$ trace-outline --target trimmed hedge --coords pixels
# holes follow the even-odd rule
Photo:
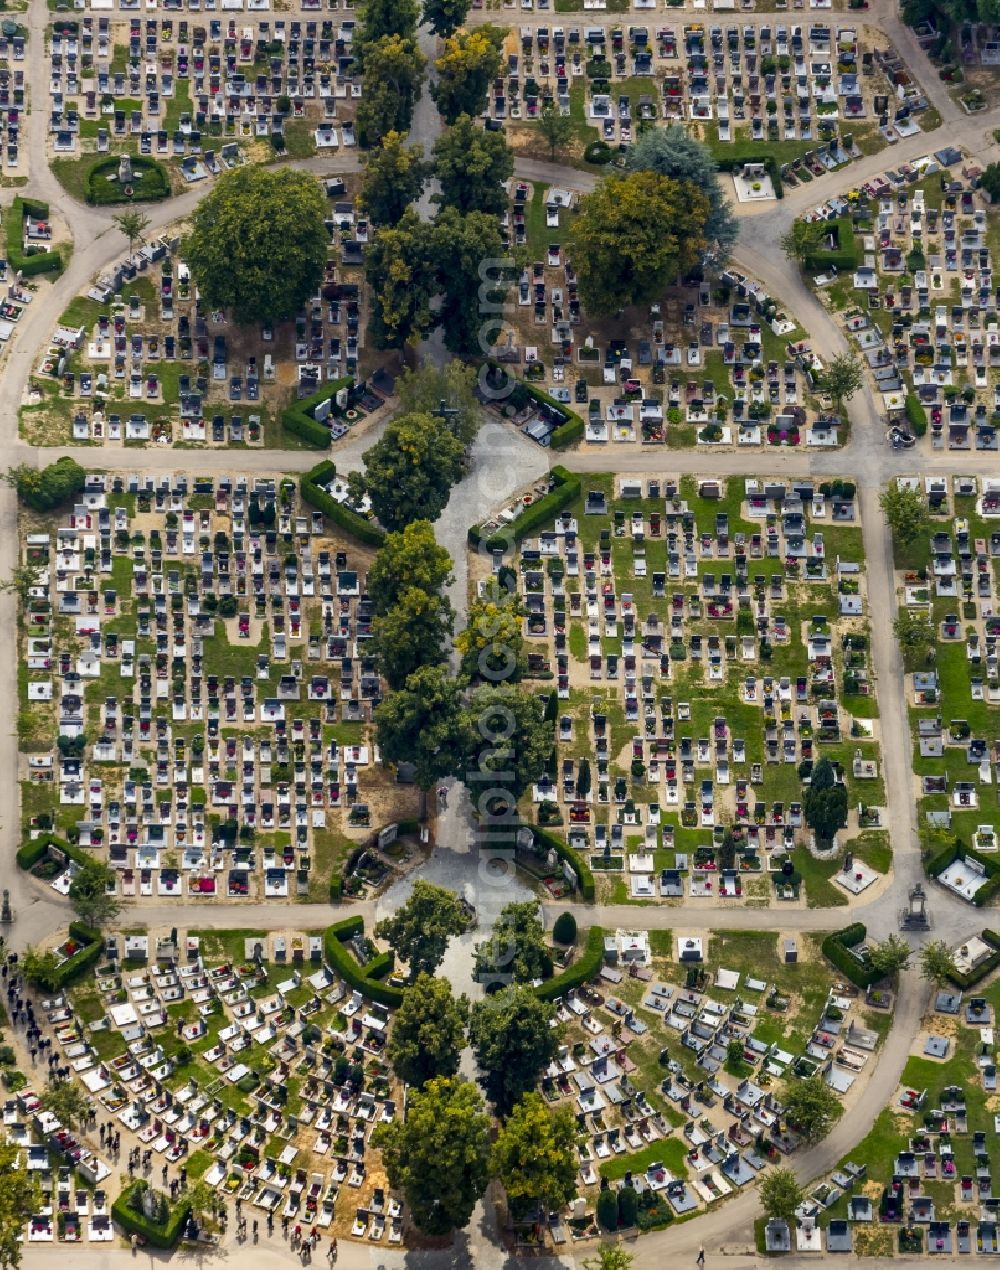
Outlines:
[[[841,217],[825,224],[826,229],[836,228],[839,246],[836,250],[819,249],[810,253],[805,260],[805,267],[812,272],[824,272],[835,267],[839,272],[853,271],[858,263],[858,251],[854,236],[853,221],[848,217]]]
[[[565,403],[559,402],[533,384],[522,379],[517,385],[529,394],[532,399],[566,416],[566,421],[552,432],[549,444],[552,449],[564,449],[584,435],[585,427],[582,417],[567,408]]]
[[[303,500],[320,511],[348,534],[366,545],[378,547],[384,542],[385,534],[381,527],[331,497],[321,485],[336,476],[336,465],[330,460],[324,460],[301,477],[300,490]]]
[[[29,214],[38,219],[49,219],[49,204],[37,200],[15,197],[7,214],[6,235],[7,261],[11,269],[28,277],[50,272],[61,272],[63,265],[61,254],[57,249],[26,255],[23,248],[24,217]]]
[[[994,950],[991,956],[986,959],[966,974],[957,972],[949,976],[950,981],[961,989],[968,989],[983,979],[1000,965],[1000,934],[989,929],[984,929],[979,936]]]
[[[84,180],[85,196],[88,204],[100,206],[111,206],[135,203],[162,201],[171,195],[170,179],[165,168],[155,160],[145,157],[134,157],[134,178],[131,184],[133,195],[125,196],[124,189],[117,181],[98,184],[96,179],[118,169],[121,156],[113,155],[100,160],[88,169]]]
[[[853,983],[860,988],[866,989],[884,977],[850,951],[863,942],[867,934],[866,927],[861,923],[854,923],[840,931],[833,932],[824,939],[821,946],[824,956]]]
[[[393,961],[391,953],[382,954],[371,962],[368,967],[361,967],[345,945],[347,941],[364,931],[363,917],[355,916],[344,919],[326,928],[324,935],[324,952],[331,969],[353,988],[357,989],[365,998],[392,1007],[399,1007],[403,998],[403,990],[376,981],[387,976],[392,969]]]
[[[551,1001],[568,993],[596,976],[603,965],[605,932],[602,926],[592,926],[589,930],[584,948],[579,958],[560,974],[546,981],[534,989],[535,995],[544,1001]]]
[[[136,1180],[132,1185],[126,1188],[112,1204],[111,1213],[114,1220],[128,1235],[135,1233],[151,1246],[169,1251],[176,1246],[187,1223],[191,1210],[191,1200],[183,1197],[176,1206],[171,1209],[166,1223],[162,1225],[152,1221],[143,1214],[134,1210],[128,1202],[132,1196],[145,1190],[147,1183],[143,1180]]]
[[[509,525],[505,534],[483,539],[478,526],[472,526],[468,532],[468,541],[475,550],[482,546],[488,551],[505,549],[513,543],[517,543],[535,529],[554,520],[557,513],[580,496],[581,478],[559,465],[550,470],[550,476],[553,486],[549,493],[522,511]]]
[[[23,844],[16,853],[16,862],[21,869],[30,870],[42,859],[49,847],[53,846],[79,865],[86,865],[94,858],[84,850],[51,832],[47,832]]]
[[[318,405],[334,396],[343,388],[352,386],[354,382],[353,377],[347,376],[327,383],[315,393],[304,399],[292,402],[281,414],[282,426],[315,448],[326,449],[331,443],[331,434],[328,428],[313,417],[313,412]]]
[[[925,864],[925,870],[929,877],[936,878],[957,860],[973,860],[980,864],[985,871],[985,880],[972,897],[972,902],[976,907],[987,906],[1000,891],[1000,862],[963,844],[957,839]]]
[[[928,421],[926,412],[917,395],[913,392],[908,392],[905,399],[905,415],[913,430],[915,436],[922,437],[926,433]]]
[[[595,899],[595,880],[589,865],[569,844],[539,826],[529,826],[537,839],[556,852],[560,859],[570,864],[577,876],[582,898],[589,903],[593,903]]]

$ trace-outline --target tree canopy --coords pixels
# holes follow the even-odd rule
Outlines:
[[[781,1098],[787,1118],[807,1142],[814,1142],[823,1137],[842,1113],[843,1107],[838,1097],[819,1075],[814,1075],[791,1083],[784,1091]]]
[[[22,1243],[26,1221],[35,1212],[40,1201],[40,1190],[35,1174],[19,1164],[20,1150],[16,1144],[9,1142],[0,1142],[0,1269],[15,1270],[21,1265],[23,1250],[27,1245]]]
[[[71,1131],[89,1117],[91,1103],[78,1082],[72,1080],[48,1080],[39,1100],[44,1108],[58,1119],[61,1125]]]
[[[727,200],[718,176],[718,166],[708,147],[694,137],[682,126],[673,124],[663,128],[651,128],[642,133],[628,152],[627,166],[630,171],[651,171],[678,182],[687,182],[695,186],[707,200],[708,212],[704,224],[704,238],[716,264],[724,263],[738,237],[739,223]]]
[[[872,967],[885,977],[891,977],[908,966],[911,954],[911,950],[905,941],[895,934],[890,934],[886,939],[869,947],[867,951],[869,963]]]
[[[634,304],[648,303],[658,298],[667,286],[698,263],[706,247],[705,225],[709,214],[709,200],[692,183],[675,181],[650,170],[606,177],[593,192],[582,197],[571,235],[571,254],[578,277],[581,298],[588,312],[596,316],[612,313]]]
[[[485,1092],[501,1117],[508,1115],[520,1098],[534,1087],[539,1077],[558,1050],[558,1031],[550,1026],[554,1008],[538,998],[530,988],[516,984],[473,1004],[470,1020],[470,1038],[478,1063]]]
[[[513,155],[502,132],[487,131],[467,113],[461,113],[436,142],[433,149],[434,171],[441,188],[441,203],[462,213],[479,212],[499,215],[507,205],[507,194],[503,184],[513,176]]]
[[[453,580],[453,563],[447,549],[437,544],[431,524],[425,520],[413,520],[400,531],[387,534],[368,571],[367,590],[377,615],[387,613],[397,602],[403,591],[412,587],[437,594]]]
[[[417,145],[406,147],[402,133],[390,131],[382,137],[380,146],[367,154],[360,194],[360,201],[373,225],[377,226],[398,224],[408,206],[420,197],[428,170],[422,146]]]
[[[117,884],[115,871],[105,862],[95,858],[86,861],[75,874],[70,883],[68,895],[75,912],[83,923],[100,930],[109,925],[120,912],[122,907],[121,902],[117,899],[115,888]]]
[[[431,303],[437,292],[437,258],[438,240],[435,227],[421,220],[413,209],[409,207],[396,225],[383,225],[374,232],[364,257],[365,274],[372,300],[371,333],[378,348],[398,348],[425,335],[432,325]]]
[[[437,76],[432,88],[432,95],[445,122],[452,126],[462,115],[479,116],[486,107],[488,90],[500,70],[503,33],[489,24],[469,30],[457,31],[446,39],[444,50],[434,63]],[[501,137],[500,132],[486,135]]]
[[[464,465],[465,448],[442,418],[430,414],[397,415],[386,428],[382,436],[363,456],[365,462],[364,485],[375,513],[383,527],[390,532],[398,532],[415,520],[436,521],[447,504],[452,486],[461,478]]]
[[[511,901],[501,909],[489,938],[476,946],[475,979],[487,984],[528,983],[550,977],[553,970],[551,953],[546,945],[544,928],[539,914],[537,901]]]
[[[40,469],[22,465],[9,469],[4,478],[15,490],[19,501],[39,512],[49,511],[67,502],[83,490],[86,479],[86,470],[69,456],[64,456]]]
[[[806,790],[803,802],[803,808],[806,821],[821,841],[830,842],[837,830],[845,826],[847,822],[847,790],[845,785],[836,781],[834,769],[829,759],[824,757],[820,759],[813,771],[810,784]]]
[[[467,449],[471,446],[482,424],[483,408],[476,394],[477,370],[455,359],[440,367],[430,364],[414,369],[406,368],[396,382],[396,389],[403,412],[432,413],[443,409],[446,423]]]
[[[893,624],[894,635],[903,655],[904,664],[907,670],[917,669],[927,663],[935,643],[934,629],[930,619],[924,614],[900,607]]]
[[[438,280],[443,288],[438,318],[447,348],[456,355],[481,354],[489,349],[500,323],[483,312],[484,273],[490,281],[488,298],[491,304],[501,305],[508,286],[498,277],[498,270],[506,258],[496,216],[477,211],[463,215],[454,207],[443,207],[435,221]]]
[[[323,274],[330,239],[325,226],[326,207],[318,182],[310,175],[287,167],[271,168],[248,163],[223,174],[213,190],[197,205],[191,217],[192,229],[185,246],[185,257],[206,306],[227,309],[238,325],[291,318],[316,289]]]
[[[489,580],[482,594],[469,603],[466,627],[456,636],[455,644],[462,658],[462,672],[471,679],[483,679],[489,682],[515,682],[521,678],[526,667],[522,626],[524,612],[518,593],[507,591],[494,580]]]
[[[479,1199],[484,1195],[489,1178],[490,1124],[480,1093],[473,1084],[446,1077],[430,1080],[422,1090],[411,1091],[405,1118],[378,1127],[372,1140],[381,1150],[390,1185],[402,1192],[416,1226],[429,1235],[440,1236],[465,1228]]]
[[[379,922],[375,929],[378,937],[387,940],[400,958],[408,964],[411,981],[423,972],[432,976],[443,959],[451,937],[463,934],[468,927],[469,920],[456,895],[445,888],[418,878],[408,899],[395,913]]]
[[[821,247],[825,230],[822,222],[809,222],[797,219],[780,238],[780,244],[786,257],[803,267],[809,258]]]
[[[361,99],[358,104],[356,118],[359,142],[368,147],[378,146],[389,133],[405,133],[409,131],[414,107],[421,95],[426,59],[411,36],[387,34],[361,46],[363,70]]]
[[[761,1205],[769,1219],[782,1219],[790,1223],[794,1221],[796,1211],[803,1200],[804,1194],[793,1171],[786,1167],[767,1169],[762,1179],[759,1193]]]
[[[439,36],[447,37],[465,22],[470,6],[470,0],[424,0],[423,11],[423,20]]]
[[[380,669],[392,689],[401,689],[416,671],[443,663],[447,657],[447,647],[454,623],[454,611],[447,597],[415,587],[410,587],[401,593],[391,609],[373,619],[371,629],[371,652],[378,660]]]
[[[492,1167],[504,1187],[514,1217],[533,1212],[539,1208],[545,1213],[562,1208],[573,1199],[577,1192],[578,1146],[580,1138],[572,1109],[566,1105],[551,1110],[538,1093],[527,1093],[519,1100],[498,1132],[492,1154]]]
[[[923,945],[920,951],[920,964],[921,976],[935,986],[941,988],[957,974],[957,969],[952,951],[944,940],[938,939],[929,941]]]
[[[454,998],[449,981],[420,973],[406,991],[394,1018],[386,1053],[399,1079],[418,1089],[434,1078],[455,1076],[458,1072],[469,1016],[469,1001],[464,995]]]
[[[919,489],[902,486],[893,478],[880,493],[879,503],[895,540],[904,545],[913,541],[927,530],[928,520],[926,503]]]
[[[513,684],[482,685],[473,692],[468,714],[471,770],[495,772],[497,785],[509,790],[516,799],[544,773],[554,741],[552,725],[546,720],[544,699]]]
[[[833,358],[822,377],[823,386],[837,405],[841,406],[862,388],[864,380],[863,368],[860,361],[854,354],[844,353]]]
[[[550,148],[550,156],[554,161],[557,151],[567,146],[573,135],[574,125],[571,116],[565,115],[553,105],[546,105],[542,110],[538,120],[538,130]]]
[[[442,665],[423,665],[408,676],[403,687],[388,694],[375,711],[376,735],[383,760],[392,764],[411,763],[415,766],[415,781],[421,789],[428,790],[440,780],[462,773],[468,749],[468,734],[461,686]]]
[[[354,47],[359,50],[387,36],[398,36],[408,39],[415,39],[420,13],[418,0],[365,0],[353,43]]]

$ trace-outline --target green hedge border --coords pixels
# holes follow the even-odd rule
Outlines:
[[[136,186],[133,186],[134,194],[129,198],[122,192],[121,197],[97,197],[94,190],[93,183],[95,177],[118,167],[120,160],[120,155],[111,155],[96,162],[87,171],[84,181],[85,196],[88,204],[95,206],[118,206],[162,201],[171,195],[170,179],[166,169],[157,161],[146,156],[134,156],[137,165],[148,167],[157,178],[158,188],[147,193],[139,193]]]
[[[960,989],[968,989],[982,980],[1000,965],[1000,934],[987,928],[980,931],[980,937],[994,950],[991,956],[975,967],[967,975],[957,972],[949,976],[950,981]]]
[[[52,832],[45,832],[23,844],[16,853],[16,862],[20,868],[27,871],[35,866],[52,845],[77,864],[86,865],[94,858],[85,851]]]
[[[985,871],[986,879],[973,896],[972,903],[977,907],[987,906],[1000,891],[1000,862],[967,846],[958,839],[925,863],[925,870],[928,876],[935,879],[957,859],[971,859],[982,865]]]
[[[605,932],[603,927],[595,925],[589,928],[582,955],[563,972],[535,988],[535,995],[542,1000],[551,1001],[566,994],[596,976],[603,965]]]
[[[582,488],[581,477],[558,465],[549,472],[553,487],[550,492],[520,513],[511,523],[506,534],[484,539],[477,524],[469,528],[468,535],[469,544],[474,550],[482,547],[489,551],[506,549],[513,543],[518,543],[531,531],[555,518],[556,514],[579,497]]]
[[[52,272],[60,273],[64,267],[60,250],[51,250],[31,255],[25,255],[23,249],[23,224],[25,215],[31,214],[40,219],[49,219],[50,214],[49,205],[38,200],[16,196],[7,212],[6,237],[7,260],[11,269],[22,274],[25,278]]]
[[[328,459],[322,461],[301,477],[300,490],[303,500],[321,512],[348,534],[364,544],[377,547],[385,540],[385,532],[381,527],[350,509],[330,496],[320,485],[336,475],[336,465]]]
[[[284,428],[298,437],[314,448],[325,449],[331,445],[331,432],[313,417],[313,412],[318,405],[334,396],[344,387],[350,388],[354,383],[353,377],[347,376],[336,380],[329,381],[309,397],[294,401],[280,414],[281,422]]]
[[[390,1007],[398,1007],[402,1002],[404,990],[378,981],[388,977],[394,965],[394,955],[390,952],[384,953],[373,959],[366,968],[361,967],[345,946],[346,942],[364,931],[364,921],[360,915],[346,918],[326,928],[323,938],[325,957],[331,969],[366,998]]]
[[[868,989],[885,976],[861,961],[851,950],[863,942],[867,934],[865,925],[858,922],[826,936],[822,942],[821,948],[825,957],[853,983],[860,988]]]
[[[920,437],[924,436],[927,430],[928,421],[926,412],[916,393],[908,392],[905,399],[905,415],[913,430],[915,436]]]
[[[128,1201],[139,1190],[145,1190],[148,1184],[143,1179],[138,1179],[125,1189],[112,1204],[111,1213],[113,1219],[128,1234],[135,1233],[151,1246],[171,1251],[178,1243],[191,1211],[191,1199],[183,1198],[170,1212],[165,1225],[153,1222],[130,1207]]]
[[[533,400],[550,407],[566,416],[566,421],[551,432],[549,442],[550,448],[559,450],[567,448],[576,441],[583,437],[585,429],[584,420],[575,412],[569,409],[566,404],[558,401],[526,380],[519,380],[518,385],[530,395]]]
[[[570,864],[576,874],[582,898],[589,903],[593,903],[595,899],[595,879],[590,867],[575,849],[566,842],[539,826],[533,825],[522,826],[530,829],[537,839],[556,852],[560,859]]]
[[[840,246],[836,251],[828,250],[817,250],[810,253],[804,261],[805,268],[812,272],[823,272],[835,267],[839,273],[847,271],[853,272],[859,261],[859,255],[854,234],[853,222],[850,217],[840,217],[830,222],[825,222],[824,228],[828,230],[835,225],[837,229]],[[850,243],[849,247],[844,246],[845,241]]]

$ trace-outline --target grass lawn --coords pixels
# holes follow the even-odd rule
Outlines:
[[[600,1169],[601,1176],[610,1180],[617,1180],[623,1178],[626,1172],[637,1173],[644,1173],[651,1164],[659,1162],[674,1175],[683,1178],[687,1176],[685,1161],[687,1150],[686,1144],[679,1138],[669,1138],[652,1143],[643,1149],[634,1153],[617,1156],[603,1163]]]

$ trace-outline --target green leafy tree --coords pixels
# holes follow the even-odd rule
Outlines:
[[[740,1069],[744,1061],[744,1046],[741,1040],[734,1038],[727,1043],[727,1065],[732,1068]]]
[[[431,91],[439,111],[447,124],[454,125],[461,115],[479,116],[486,106],[488,89],[500,70],[503,32],[489,26],[481,26],[470,30],[458,31],[446,39],[443,52],[435,61],[436,78]],[[498,133],[486,135],[502,136]]]
[[[938,988],[943,987],[956,976],[958,972],[953,953],[945,942],[939,939],[927,942],[920,950],[920,968],[922,977]]]
[[[619,1245],[605,1244],[599,1247],[595,1256],[584,1260],[583,1265],[585,1270],[630,1270],[635,1256]]]
[[[503,325],[499,318],[484,317],[483,306],[484,273],[489,284],[486,298],[490,305],[501,306],[509,285],[492,262],[500,262],[505,256],[496,216],[477,211],[463,216],[455,207],[444,207],[435,219],[438,284],[443,294],[438,315],[447,348],[456,355],[479,355],[488,350]]]
[[[463,214],[478,212],[499,215],[507,205],[507,194],[503,184],[513,175],[513,155],[502,132],[485,131],[467,112],[458,116],[452,127],[443,133],[433,147],[434,169],[441,188],[441,202]]]
[[[420,13],[417,0],[365,0],[358,29],[355,33],[353,47],[363,52],[366,46],[387,37],[396,36],[410,40],[415,39]]]
[[[801,220],[795,220],[790,227],[781,237],[779,241],[786,258],[802,267],[821,247],[825,230],[821,222],[808,222]]]
[[[408,207],[420,197],[428,171],[422,146],[406,147],[402,133],[390,131],[382,137],[380,146],[367,154],[359,199],[374,226],[396,225],[402,218]]]
[[[291,318],[316,290],[323,274],[330,239],[325,226],[326,205],[316,178],[288,167],[272,168],[250,163],[224,173],[191,215],[192,227],[184,253],[206,306],[227,309],[238,325]]]
[[[136,244],[142,242],[145,234],[151,223],[149,217],[137,209],[130,209],[112,217],[112,222],[128,241],[130,257],[134,254]]]
[[[1000,163],[993,162],[987,166],[981,178],[981,187],[989,196],[993,203],[1000,201]]]
[[[469,1016],[469,1003],[465,996],[453,997],[450,982],[421,973],[404,993],[401,1005],[395,1015],[386,1053],[398,1078],[411,1086],[422,1087],[435,1078],[455,1076],[458,1072]]]
[[[39,1100],[43,1107],[57,1118],[63,1126],[70,1130],[84,1123],[90,1112],[90,1103],[79,1084],[75,1080],[61,1081],[48,1080]]]
[[[529,987],[517,985],[508,987],[473,1005],[470,1020],[470,1038],[477,1060],[485,1093],[501,1117],[507,1116],[521,1097],[534,1087],[539,1077],[558,1050],[558,1030],[552,1027],[553,1007],[538,998]]]
[[[369,569],[367,576],[367,591],[377,614],[387,613],[396,603],[402,592],[414,586],[428,593],[439,593],[453,581],[453,563],[447,549],[437,544],[431,524],[425,520],[413,520],[400,531],[387,534]]]
[[[911,670],[926,665],[934,648],[934,630],[928,616],[901,607],[893,623],[893,628],[896,640],[902,652],[906,669]]]
[[[54,950],[40,951],[29,946],[21,956],[21,963],[25,976],[29,983],[46,991],[54,991],[58,982],[56,975],[60,962]]]
[[[471,679],[478,678],[491,682],[515,682],[522,677],[526,668],[522,622],[524,611],[517,593],[507,591],[494,580],[490,580],[481,595],[469,603],[467,625],[456,637],[455,644],[461,656],[463,673]]]
[[[837,782],[833,766],[828,758],[821,758],[813,770],[810,784],[805,793],[803,807],[806,821],[821,841],[829,842],[838,829],[847,824],[847,793],[846,786]]]
[[[868,958],[870,965],[884,977],[892,977],[908,966],[911,954],[911,950],[904,940],[894,934],[890,934],[886,939],[869,947]]]
[[[859,359],[852,354],[846,353],[835,356],[822,376],[823,387],[839,408],[863,387],[864,377],[862,365]]]
[[[444,420],[428,414],[398,415],[391,421],[379,441],[364,453],[365,468],[364,481],[374,511],[382,525],[390,532],[400,532],[410,523],[417,520],[436,521],[447,504],[451,489],[463,474],[465,451]]]
[[[574,127],[572,119],[569,115],[565,115],[551,104],[544,107],[538,119],[538,130],[550,149],[550,157],[554,160],[557,152],[565,148],[571,140],[574,132]]]
[[[9,577],[0,582],[0,593],[7,593],[16,595],[22,607],[27,606],[32,590],[41,584],[43,570],[34,564],[23,563],[15,566]]]
[[[407,209],[396,225],[379,227],[373,235],[364,257],[365,275],[372,301],[371,333],[378,348],[398,348],[425,335],[432,325],[431,304],[438,290],[437,277],[438,241],[434,227],[420,220],[414,209]]]
[[[461,686],[442,665],[423,665],[408,676],[403,687],[388,694],[375,711],[376,734],[383,761],[395,764],[413,763],[417,785],[426,791],[442,779],[458,775],[463,771],[468,747],[468,735]]]
[[[409,677],[422,668],[439,665],[446,660],[448,640],[454,626],[454,611],[446,597],[411,587],[402,593],[392,610],[373,619],[371,631],[371,649],[390,688],[398,690],[404,687]]]
[[[41,1193],[35,1174],[27,1170],[19,1160],[20,1150],[14,1143],[0,1141],[0,1269],[15,1270],[21,1265],[25,1244],[23,1243],[25,1224],[41,1203]]]
[[[613,313],[631,305],[648,303],[660,297],[667,286],[698,263],[707,245],[705,226],[709,212],[708,199],[691,183],[674,181],[650,170],[606,177],[594,191],[582,197],[571,235],[571,254],[578,273],[580,296],[589,314],[596,316]]]
[[[109,925],[121,913],[122,905],[116,895],[116,872],[101,860],[93,859],[86,862],[73,877],[70,883],[68,895],[75,912],[83,923],[99,930]]]
[[[376,933],[378,937],[386,940],[409,967],[411,982],[422,973],[432,975],[443,960],[449,939],[465,933],[470,920],[453,892],[422,879],[417,879],[408,899],[394,914],[378,923]]]
[[[440,1237],[465,1228],[489,1181],[490,1123],[480,1093],[471,1083],[441,1077],[410,1093],[406,1117],[376,1128],[372,1143],[381,1149],[390,1185],[403,1193],[409,1212],[418,1228],[426,1234]]]
[[[396,34],[387,34],[362,46],[363,73],[362,80],[362,95],[356,114],[359,141],[365,147],[375,147],[391,132],[403,134],[409,131],[414,107],[420,96],[426,60],[413,38]]]
[[[881,508],[895,540],[904,545],[912,542],[923,533],[927,532],[928,522],[926,503],[918,488],[902,486],[895,480],[891,480],[887,486],[881,491],[879,500]]]
[[[512,901],[502,908],[489,939],[477,944],[475,962],[475,977],[481,981],[496,983],[501,980],[527,983],[551,977],[553,966],[536,900]]]
[[[578,798],[585,800],[590,791],[592,779],[590,764],[588,758],[583,758],[580,763],[576,783],[576,793]]]
[[[481,686],[473,692],[468,719],[471,741],[470,766],[473,770],[488,771],[496,774],[496,783],[511,791],[516,800],[545,772],[553,742],[552,725],[544,719],[545,704],[542,699],[513,685]]]
[[[423,13],[423,20],[438,36],[447,37],[464,24],[470,7],[470,0],[424,0]]]
[[[628,152],[627,168],[632,171],[651,171],[675,181],[689,183],[699,190],[708,203],[708,213],[704,225],[704,236],[715,263],[720,265],[729,254],[738,236],[739,225],[719,180],[717,164],[709,148],[690,134],[682,126],[673,124],[663,128],[651,128],[642,133]]]
[[[14,467],[6,472],[3,479],[16,490],[19,501],[36,511],[43,512],[51,510],[68,501],[83,490],[86,479],[86,470],[73,459],[65,456],[40,469],[22,465]]]
[[[441,412],[446,423],[467,449],[471,446],[482,424],[483,410],[477,395],[477,370],[457,360],[450,360],[442,368],[430,364],[414,369],[405,369],[395,384],[403,412],[435,413]]]
[[[831,1126],[841,1115],[843,1107],[838,1097],[819,1075],[796,1081],[789,1085],[781,1098],[787,1119],[808,1143],[816,1141],[825,1136]]]
[[[512,1213],[515,1217],[541,1210],[545,1213],[562,1208],[576,1196],[580,1138],[572,1110],[567,1106],[550,1109],[538,1093],[526,1093],[516,1104],[497,1134],[492,1157],[492,1169],[504,1187]]]
[[[785,1166],[768,1170],[764,1175],[760,1184],[759,1193],[761,1205],[769,1218],[794,1222],[796,1211],[804,1200],[804,1194],[793,1171]]]

